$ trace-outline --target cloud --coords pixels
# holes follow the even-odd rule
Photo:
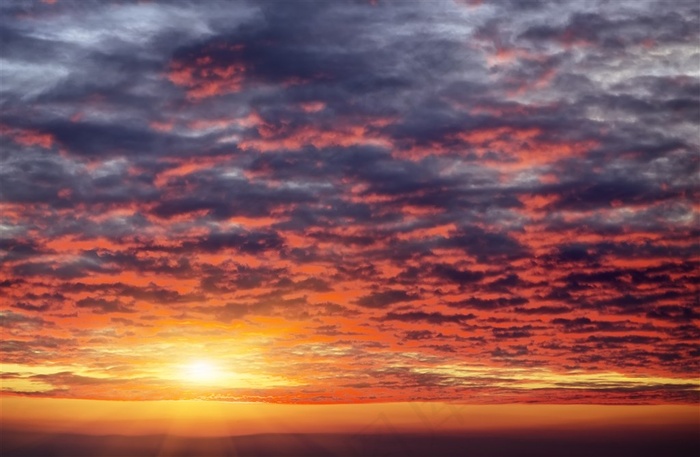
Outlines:
[[[357,305],[368,308],[384,308],[397,303],[413,301],[420,297],[402,290],[385,290],[387,291],[375,292],[368,295],[360,297],[356,302]]]
[[[99,298],[86,298],[77,301],[76,304],[77,308],[91,309],[96,313],[102,314],[109,313],[132,313],[136,311],[128,305],[118,300],[110,300]]]
[[[491,299],[485,299],[474,297],[458,302],[454,302],[448,303],[448,306],[460,308],[471,308],[487,310],[528,304],[529,300],[522,297],[502,297]]]
[[[531,333],[532,326],[527,325],[525,326],[516,326],[505,328],[493,328],[492,330],[493,336],[497,339],[514,339],[532,337],[532,331]]]
[[[447,323],[463,323],[475,317],[473,314],[445,314],[438,312],[411,311],[409,312],[391,312],[382,317],[382,320],[388,321],[419,322],[423,321],[434,324],[441,325]]]
[[[678,0],[673,7],[646,2],[384,2],[217,3],[175,2],[5,2],[0,5],[0,38],[3,43],[0,131],[3,166],[0,170],[0,287],[7,302],[2,321],[13,363],[36,368],[62,360],[72,371],[41,380],[54,386],[44,395],[118,399],[197,398],[203,393],[173,388],[165,367],[173,358],[209,356],[237,369],[239,385],[211,393],[227,400],[291,402],[456,400],[473,391],[503,402],[553,401],[594,403],[687,402],[695,396],[682,386],[700,366],[696,345],[698,312],[697,205],[698,192],[697,125],[700,85],[697,69],[698,9],[694,2]],[[519,387],[499,369],[527,371]],[[576,384],[580,372],[599,377]],[[158,375],[152,378],[138,370],[147,365]],[[82,379],[84,372],[114,384]],[[615,387],[603,386],[612,373],[617,377]]]
[[[37,328],[53,324],[39,317],[32,316],[28,316],[22,313],[18,313],[11,311],[3,311],[0,315],[0,325],[4,328],[28,329]]]

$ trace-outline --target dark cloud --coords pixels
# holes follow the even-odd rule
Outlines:
[[[528,304],[529,300],[522,297],[502,297],[491,299],[485,299],[474,297],[458,302],[453,302],[447,303],[449,306],[459,308],[471,308],[487,310]]]
[[[84,298],[86,299],[81,299],[76,302],[76,306],[79,308],[90,309],[95,313],[101,314],[110,313],[133,313],[137,311],[121,301],[116,299],[112,300],[97,298]]]
[[[43,312],[48,310],[51,308],[51,304],[45,303],[38,305],[33,304],[25,302],[19,302],[15,304],[14,303],[13,307],[24,310],[29,311]]]
[[[472,314],[445,314],[438,312],[411,311],[407,312],[391,312],[382,317],[381,320],[387,321],[418,322],[427,322],[433,324],[441,325],[447,323],[456,323],[461,324],[476,317]]]
[[[235,290],[240,290],[253,289],[270,284],[285,273],[284,269],[279,269],[263,267],[254,268],[246,265],[236,265],[229,268],[209,266],[203,268],[200,284],[202,289],[209,292],[223,292]]]
[[[531,331],[533,327],[529,325],[524,326],[516,326],[505,328],[493,328],[492,330],[493,336],[497,339],[514,339],[531,337],[532,333]]]
[[[460,270],[449,265],[443,264],[438,264],[433,267],[433,274],[438,278],[459,284],[465,284],[478,282],[485,277],[484,273],[479,271]]]
[[[368,308],[385,308],[397,303],[406,302],[416,300],[420,297],[402,290],[385,290],[387,291],[375,292],[359,298],[355,303],[360,306]]]
[[[441,244],[446,247],[461,249],[467,254],[475,256],[480,261],[485,262],[494,261],[498,259],[515,259],[524,256],[527,250],[525,246],[521,245],[518,241],[507,234],[503,233],[487,231],[477,226],[471,226],[463,228],[445,240]]]
[[[553,324],[562,326],[564,332],[585,333],[612,332],[625,332],[637,329],[637,326],[626,321],[593,321],[590,319],[585,317],[575,318],[576,319],[556,318],[551,321]]]
[[[686,307],[674,305],[667,305],[663,306],[658,306],[647,312],[646,316],[649,318],[656,319],[682,322],[700,319],[700,314],[691,307]]]
[[[641,345],[660,342],[662,338],[639,335],[630,334],[632,335],[618,336],[600,336],[592,335],[587,338],[587,342],[595,343],[600,346],[617,347],[624,345]]]
[[[5,253],[2,258],[3,261],[7,261],[20,260],[37,256],[37,255],[45,253],[45,250],[38,246],[36,242],[26,240],[4,239],[0,239],[0,250],[4,251]]]
[[[441,336],[440,334],[436,334],[429,330],[411,330],[413,331],[408,331],[404,333],[403,338],[406,340],[430,340],[435,338]]]
[[[226,249],[235,249],[242,253],[255,255],[270,250],[278,250],[282,249],[284,245],[284,241],[278,234],[273,232],[269,233],[262,232],[252,233],[237,233],[213,233],[194,242],[184,243],[181,249],[186,252],[200,250],[206,252],[219,252]]]
[[[39,317],[29,316],[22,313],[18,313],[11,311],[5,311],[0,316],[0,327],[12,329],[26,329],[39,328],[52,325],[54,324]]]
[[[542,314],[565,314],[571,312],[573,308],[562,306],[541,306],[532,308],[517,307],[512,310],[516,313],[533,315]]]
[[[139,287],[119,282],[117,283],[89,284],[81,283],[68,283],[63,286],[63,290],[70,293],[93,292],[98,292],[112,296],[123,297],[129,297],[136,300],[162,304],[182,303],[202,300],[205,296],[198,294],[181,294],[174,290],[170,290],[151,283],[144,287]]]

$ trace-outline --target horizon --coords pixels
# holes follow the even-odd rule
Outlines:
[[[225,402],[206,400],[171,400],[149,401],[46,399],[4,396],[1,400],[3,429],[96,435],[162,435],[196,437],[242,436],[281,433],[306,434],[425,434],[448,435],[469,432],[497,433],[542,430],[557,432],[603,431],[636,429],[689,431],[700,425],[697,408],[692,405],[646,405],[518,404],[484,405],[431,402],[394,402],[330,404],[286,404]]]
[[[440,403],[391,403],[327,405],[264,404],[185,400],[144,401],[47,399],[4,397],[2,401],[2,453],[9,457],[95,456],[136,457],[155,455],[173,457],[273,456],[280,457],[395,456],[422,457],[426,455],[541,456],[587,456],[593,453],[601,457],[622,455],[651,456],[665,455],[683,457],[697,455],[700,420],[696,407],[691,405],[459,405]],[[32,410],[32,401],[44,412]]]

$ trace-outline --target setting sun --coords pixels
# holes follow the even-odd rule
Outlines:
[[[186,381],[201,384],[220,384],[223,379],[223,374],[219,367],[210,361],[206,360],[195,360],[185,366],[183,372],[183,376]]]

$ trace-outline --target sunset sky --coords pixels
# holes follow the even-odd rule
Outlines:
[[[538,418],[545,405],[658,405],[685,414],[700,401],[700,327],[698,216],[700,89],[700,8],[697,1],[386,1],[292,2],[5,0],[0,3],[0,269],[3,420],[53,421],[76,400],[213,400],[251,404],[328,404],[373,410],[371,403],[391,402],[387,414],[399,421],[409,404],[474,405],[532,404]]]

